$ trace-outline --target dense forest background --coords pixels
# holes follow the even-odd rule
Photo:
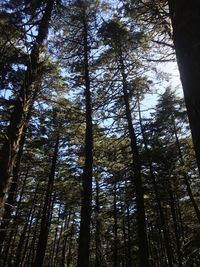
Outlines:
[[[200,21],[200,5],[197,0],[190,4],[185,0],[179,1],[167,0],[123,0],[119,1],[81,0],[5,0],[0,3],[0,266],[93,267],[174,267],[200,267],[200,195],[199,191],[200,149],[200,103],[198,90],[200,73],[200,57],[199,48],[200,38],[197,28]],[[165,63],[175,62],[177,58],[184,95],[184,100],[167,71]]]

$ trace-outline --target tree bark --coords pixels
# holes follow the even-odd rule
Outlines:
[[[163,231],[164,238],[164,242],[167,254],[168,266],[171,267],[173,266],[173,261],[172,252],[170,244],[170,240],[167,232],[167,228],[165,218],[160,196],[157,184],[156,179],[154,172],[152,161],[149,149],[148,148],[148,143],[145,135],[145,131],[142,122],[141,112],[140,108],[139,95],[138,96],[138,103],[139,117],[141,132],[145,149],[145,152],[147,157],[147,161],[149,166],[150,176],[152,181],[153,187],[155,194],[155,198],[158,206],[158,210],[162,227]]]
[[[113,267],[117,267],[118,265],[118,226],[117,209],[117,182],[116,179],[114,183],[113,194],[113,210],[114,226],[114,243],[113,258],[114,262],[113,263]]]
[[[200,34],[199,30],[200,20],[200,0],[194,0],[191,2],[187,0],[168,0],[171,22],[172,20],[173,33],[173,37],[180,74],[181,81],[182,83],[185,101],[188,115],[191,129],[194,147],[199,171],[200,173],[200,94],[199,90],[200,78],[200,52],[199,54],[200,46]]]
[[[30,56],[30,61],[25,72],[25,77],[18,96],[15,102],[13,113],[11,115],[10,123],[7,129],[6,135],[6,139],[4,143],[0,152],[0,210],[3,210],[5,202],[5,195],[8,190],[9,186],[12,181],[13,169],[15,163],[16,155],[19,145],[19,143],[23,135],[25,126],[27,121],[26,118],[31,106],[32,102],[32,98],[34,91],[34,84],[37,80],[40,73],[39,55],[43,46],[44,41],[48,34],[49,23],[54,4],[54,0],[47,1],[45,10],[39,26],[38,33],[35,43],[33,46]]]
[[[103,264],[102,250],[101,233],[101,227],[100,210],[100,203],[99,198],[100,188],[98,178],[97,176],[95,180],[96,184],[96,189],[95,206],[96,221],[95,230],[95,267],[101,267]]]
[[[84,42],[84,66],[85,92],[86,114],[86,122],[85,145],[85,161],[83,171],[82,180],[83,188],[81,206],[81,213],[80,232],[79,237],[78,258],[77,267],[90,267],[89,260],[90,236],[90,228],[92,208],[92,186],[93,164],[93,134],[92,115],[91,96],[90,87],[89,64],[89,57],[88,52],[89,54],[88,37],[88,29],[85,14],[83,14],[83,20]]]
[[[131,143],[133,171],[134,175],[132,182],[133,182],[135,186],[136,198],[137,220],[138,237],[139,245],[139,261],[141,267],[149,267],[149,253],[148,248],[147,231],[145,215],[144,197],[142,181],[141,172],[141,166],[136,136],[132,121],[131,109],[130,108],[128,92],[127,86],[127,82],[124,64],[122,56],[122,52],[119,56],[120,69],[121,71],[123,86],[123,95],[125,107],[126,121],[127,119],[129,135]]]
[[[192,205],[196,214],[197,219],[200,224],[200,211],[198,206],[193,195],[189,180],[189,177],[185,171],[184,170],[183,177],[184,175],[184,180],[186,187],[188,195],[190,199]],[[178,151],[180,164],[184,167],[185,165],[184,159],[182,153],[180,144],[178,136],[178,133],[174,116],[172,114],[172,122],[174,130],[174,132],[176,143],[177,149]]]
[[[51,168],[48,180],[48,183],[43,207],[41,223],[39,236],[39,240],[38,242],[36,255],[35,262],[35,266],[38,267],[43,266],[43,262],[45,254],[48,236],[50,223],[51,213],[52,195],[54,182],[56,167],[58,155],[59,147],[59,134],[58,134],[55,145],[54,150],[54,155],[53,155]]]

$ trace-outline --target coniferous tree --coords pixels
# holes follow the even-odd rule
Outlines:
[[[49,23],[54,4],[54,0],[46,2],[44,13],[38,27],[38,34],[32,47],[30,55],[30,60],[27,64],[27,68],[24,74],[24,78],[15,101],[13,110],[10,119],[9,125],[6,130],[6,137],[3,145],[1,149],[0,158],[0,197],[1,209],[3,208],[5,195],[12,180],[12,174],[16,156],[20,141],[23,135],[24,129],[27,122],[27,114],[32,104],[32,98],[34,93],[34,89],[32,89],[41,71],[40,54],[43,47],[44,42],[47,37],[48,33]]]

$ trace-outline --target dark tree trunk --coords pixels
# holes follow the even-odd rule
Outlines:
[[[131,246],[132,242],[131,235],[132,237],[131,233],[131,229],[130,212],[129,202],[130,201],[126,200],[126,216],[127,220],[126,218],[127,224],[127,239],[128,237],[127,246],[127,250],[126,263],[126,267],[132,267],[132,259]],[[126,190],[128,189],[127,180],[125,177],[125,184]]]
[[[131,109],[130,108],[128,92],[127,87],[127,83],[125,69],[123,59],[121,54],[119,59],[120,63],[120,68],[122,77],[123,85],[123,93],[125,108],[126,119],[128,124],[129,138],[130,136],[132,155],[133,159],[133,167],[134,177],[132,181],[134,183],[135,187],[136,197],[137,219],[138,238],[139,244],[139,258],[140,266],[145,267],[149,267],[149,255],[148,248],[147,231],[145,215],[144,197],[142,181],[141,172],[141,166],[138,148],[137,144],[137,140],[135,132],[132,121]]]
[[[200,211],[196,202],[193,195],[189,180],[189,176],[187,175],[185,171],[184,171],[183,175],[184,177],[184,181],[186,186],[187,192],[193,207],[196,214],[197,219],[200,224]],[[179,160],[182,166],[184,167],[185,164],[181,149],[180,143],[179,141],[177,129],[175,119],[172,115],[172,125],[173,123],[174,132],[176,143],[177,148],[179,156]]]
[[[82,180],[83,188],[81,206],[81,215],[80,230],[79,239],[78,256],[78,260],[77,267],[90,267],[89,260],[90,236],[90,229],[92,206],[92,186],[93,164],[93,135],[92,114],[91,99],[90,84],[88,56],[89,51],[88,40],[88,29],[85,14],[83,14],[83,20],[84,42],[84,67],[85,91],[86,113],[86,122],[85,145],[85,161],[83,171]]]
[[[1,253],[1,248],[3,248],[3,244],[5,239],[7,235],[7,231],[10,224],[11,214],[12,208],[13,206],[10,207],[9,205],[6,205],[6,208],[4,212],[4,217],[3,215],[2,221],[0,225],[0,233],[1,231],[0,240],[0,251]],[[16,224],[16,220],[18,217],[19,208],[21,203],[24,192],[25,187],[27,178],[28,178],[29,168],[29,166],[26,171],[22,187],[19,197],[18,204],[17,202],[16,212],[13,219],[13,224],[12,222],[11,229]],[[11,240],[13,236],[13,231],[10,231],[12,232],[8,235],[11,235]],[[9,204],[11,205],[11,203]],[[14,204],[13,202],[12,204]],[[9,237],[8,239],[10,239]]]
[[[57,223],[56,221],[57,226],[55,232],[53,245],[53,249],[51,255],[51,262],[49,266],[54,267],[57,265],[57,262],[59,258],[59,248],[60,240],[62,237],[63,227],[63,223],[61,226],[60,233],[59,230],[60,212],[61,212],[62,204],[60,203],[58,214]],[[58,237],[60,238],[57,238]]]
[[[168,0],[170,13],[173,29],[173,37],[176,53],[180,74],[181,81],[183,86],[184,95],[186,106],[190,124],[196,156],[199,171],[200,173],[200,94],[199,90],[200,78],[200,55],[199,51],[200,47],[200,33],[199,29],[200,21],[200,0],[194,0],[191,2],[187,0]]]
[[[117,183],[115,180],[113,195],[114,199],[113,197],[113,209],[114,215],[113,213],[114,217],[114,245],[113,258],[114,262],[113,266],[116,267],[118,266],[118,226],[117,209],[117,184],[115,183]]]
[[[43,262],[45,254],[48,236],[50,223],[51,215],[51,211],[52,197],[54,181],[55,176],[56,166],[58,156],[59,146],[59,136],[58,134],[54,149],[54,155],[53,155],[51,168],[49,176],[48,181],[44,203],[42,214],[41,224],[40,228],[39,239],[37,247],[36,257],[35,262],[35,266],[38,267],[43,266]]]
[[[54,0],[48,0],[46,6],[45,11],[40,23],[36,40],[31,52],[30,61],[27,67],[25,74],[24,81],[22,85],[18,96],[15,102],[13,113],[11,115],[11,120],[6,132],[7,138],[2,147],[0,154],[0,209],[4,209],[5,199],[5,194],[8,190],[9,186],[12,181],[13,169],[15,163],[16,155],[19,145],[19,143],[23,135],[25,126],[27,121],[27,114],[29,111],[32,104],[33,92],[34,89],[32,88],[40,75],[39,57],[44,41],[48,34],[49,23],[54,4]]]
[[[38,93],[39,87],[37,87],[34,92],[31,105],[26,118],[26,123],[23,130],[23,135],[22,133],[21,139],[19,143],[19,150],[18,150],[16,158],[14,167],[13,168],[13,179],[10,186],[8,193],[8,198],[7,196],[6,202],[4,206],[4,209],[2,217],[3,218],[2,220],[7,222],[7,226],[9,224],[11,217],[12,210],[14,205],[16,201],[16,196],[18,192],[19,175],[22,157],[23,155],[24,146],[25,144],[27,131],[28,127],[28,123],[31,117],[32,109],[34,103]]]
[[[96,190],[95,207],[96,220],[95,239],[95,267],[101,267],[103,264],[102,250],[101,237],[101,221],[99,215],[100,217],[100,211],[99,194],[99,189],[100,191],[98,177],[96,177]]]
[[[2,222],[0,226],[0,230],[2,230],[3,229],[3,232],[1,236],[0,237],[0,247],[2,247],[2,245],[6,236],[6,231],[4,231],[6,229],[7,229],[10,223],[10,221],[12,217],[12,211],[14,206],[16,202],[16,197],[18,189],[18,185],[20,166],[21,160],[23,152],[23,149],[25,141],[25,136],[24,134],[20,142],[19,150],[17,154],[16,160],[16,164],[13,169],[13,180],[9,189],[8,193],[8,197],[6,200],[3,212],[2,218]],[[19,200],[17,204],[17,209],[18,211],[19,205],[20,205],[24,189],[27,177],[28,177],[28,169],[22,186],[22,191],[21,191]],[[18,212],[16,211],[15,217],[14,220],[16,219],[17,215]]]
[[[182,256],[181,244],[179,228],[178,227],[178,222],[176,213],[175,202],[173,193],[171,184],[169,179],[168,178],[167,182],[169,197],[170,202],[170,206],[172,217],[174,229],[176,243],[177,251],[177,262],[179,267],[181,267],[183,266],[182,261],[183,261]]]
[[[61,262],[60,267],[65,267],[66,251],[68,238],[68,234],[64,234],[63,237],[62,243],[61,258]],[[69,224],[71,220],[71,211],[69,211],[69,213],[66,217],[66,210],[65,208],[65,212],[66,220],[65,218],[64,232],[69,228]]]
[[[154,172],[152,161],[149,149],[148,148],[148,143],[145,134],[144,128],[142,122],[141,112],[140,108],[139,95],[138,96],[138,102],[139,118],[141,131],[146,154],[149,167],[150,175],[152,181],[153,187],[155,194],[155,198],[158,206],[158,210],[161,224],[162,226],[164,238],[165,247],[166,249],[168,262],[168,266],[171,267],[173,266],[172,253],[171,247],[170,244],[170,240],[167,232],[167,228],[165,218],[163,210],[160,196],[159,191],[157,184],[156,179]]]
[[[73,242],[73,238],[75,230],[75,213],[72,221],[72,223],[70,233],[68,245],[67,261],[66,267],[70,267],[71,266],[72,258],[72,252]]]
[[[27,254],[27,249],[29,241],[32,228],[32,223],[36,216],[36,201],[37,199],[39,186],[40,182],[38,180],[36,187],[33,198],[31,204],[32,202],[29,213],[27,217],[26,222],[23,228],[23,230],[20,236],[19,242],[17,247],[16,254],[15,267],[23,265],[24,260],[28,253]],[[14,241],[15,243],[15,240]]]

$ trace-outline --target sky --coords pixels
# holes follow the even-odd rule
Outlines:
[[[143,112],[143,116],[147,116],[152,112],[155,107],[158,98],[160,94],[162,94],[168,86],[169,86],[176,91],[177,95],[178,95],[183,98],[182,84],[181,86],[180,76],[177,64],[177,62],[166,62],[168,63],[163,63],[157,64],[157,69],[159,73],[159,70],[167,74],[169,74],[168,78],[164,79],[164,77],[158,84],[155,78],[155,84],[152,85],[153,89],[153,93],[147,94],[141,104],[142,105],[141,109],[145,112]]]

